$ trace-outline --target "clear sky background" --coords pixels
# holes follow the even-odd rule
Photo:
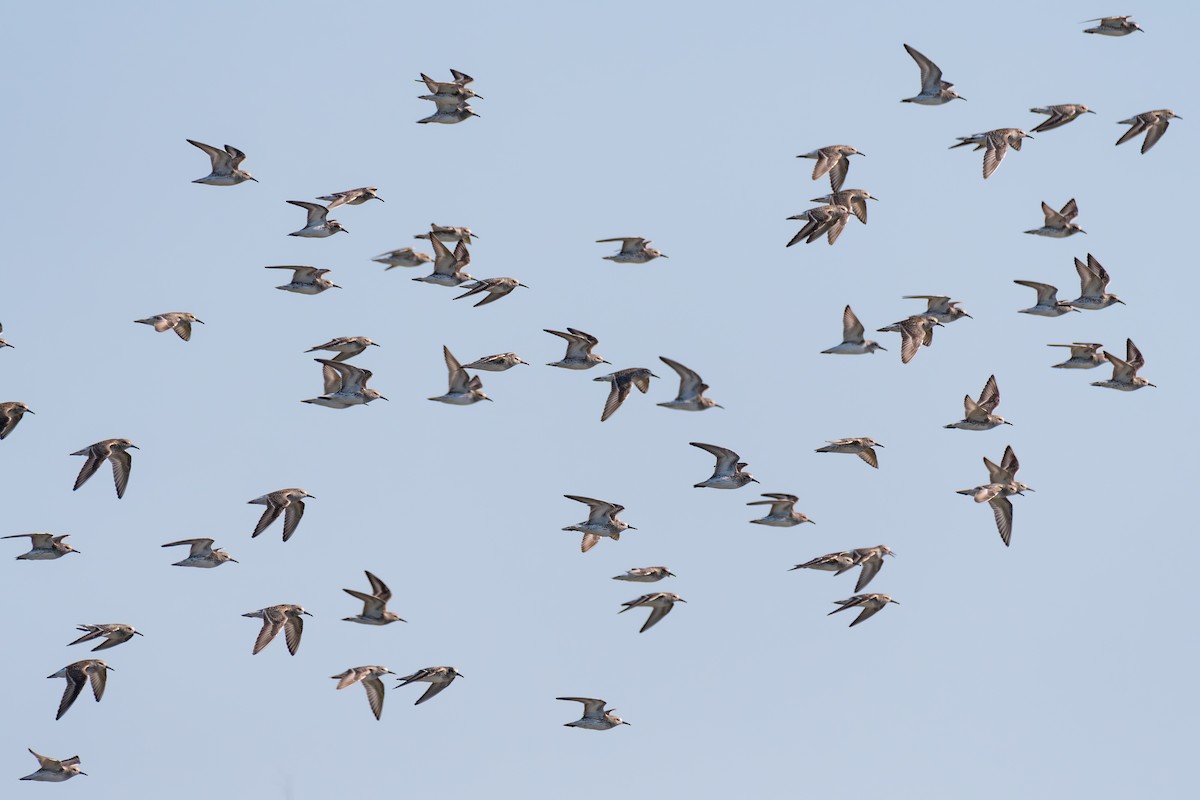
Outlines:
[[[35,410],[0,447],[3,533],[66,532],[82,553],[51,562],[14,562],[23,542],[0,542],[7,645],[0,666],[0,773],[13,797],[50,792],[89,798],[325,798],[382,791],[450,797],[1049,797],[1183,797],[1196,728],[1192,406],[1200,388],[1190,348],[1194,150],[1200,114],[1191,53],[1200,13],[1188,2],[967,4],[667,3],[242,4],[23,4],[0,33],[8,112],[3,274],[0,400],[24,400]],[[530,286],[482,309],[368,260],[434,223],[474,228],[473,275],[517,277]],[[786,219],[829,190],[796,155],[836,142],[858,146],[847,183],[881,197],[836,243],[783,248],[798,226]],[[877,334],[888,353],[827,357],[849,302],[870,330],[922,310],[904,294],[950,294],[971,313],[902,367],[897,334]],[[76,623],[130,622],[146,636],[102,654],[115,669],[102,704],[83,696],[60,722],[53,719],[64,682],[43,677],[90,653],[71,642]],[[390,401],[339,411],[299,403],[322,388],[308,347],[353,334],[383,345],[356,359]],[[601,425],[607,384],[542,365],[562,357],[562,343],[542,328],[589,330],[615,368],[649,366],[662,378]],[[787,569],[827,552],[882,543],[897,551],[869,588],[901,601],[852,631],[832,602],[853,595],[854,576]],[[1012,279],[1045,281],[1076,297],[1073,257],[1093,253],[1128,306],[1049,319],[1017,314],[1034,296]],[[979,152],[947,149],[958,135],[1041,122],[1030,106],[1082,101],[1099,112],[1031,140],[984,183]],[[1098,341],[1122,354],[1127,335],[1141,347],[1154,388],[1128,394],[1089,387],[1111,372],[1054,370],[1053,342]],[[365,663],[400,672],[453,664],[466,675],[433,701],[413,708],[423,686],[388,691],[382,722],[373,720],[360,687],[337,692],[329,676]],[[1002,547],[989,509],[953,492],[979,483],[1010,443],[1035,494],[1017,498],[1012,548]],[[464,361],[512,349],[534,365],[481,376],[495,402],[456,408],[425,400],[446,390],[443,343]],[[320,241],[289,238],[304,214],[283,201],[373,184],[387,202],[335,210],[351,233]],[[480,118],[455,126],[413,124],[430,112],[417,73],[447,78],[450,66],[476,75]],[[76,450],[110,436],[137,442],[127,497],[116,500],[107,467],[75,494]],[[580,555],[578,535],[559,530],[587,516],[564,492],[619,501],[638,530]],[[293,485],[317,495],[291,542],[250,535],[262,509],[245,501]],[[251,657],[259,623],[240,614],[284,602],[313,612],[295,658],[279,642]],[[762,483],[732,493],[693,489],[713,464],[690,440],[736,448]],[[1011,426],[984,434],[942,429],[994,372]],[[185,138],[240,147],[259,182],[228,188],[192,185],[210,165]],[[404,623],[376,629],[340,621],[361,608],[342,588],[366,589],[365,568],[387,580]],[[919,90],[905,41],[935,60],[968,101],[931,108],[898,103]],[[693,414],[655,408],[678,388],[662,354],[700,371],[725,409]],[[1148,155],[1115,143],[1128,116],[1168,106],[1183,116]],[[82,758],[87,776],[52,791],[14,782],[36,766],[25,750]],[[752,527],[758,491],[794,492],[817,526]],[[561,727],[581,710],[557,695],[601,696],[633,724],[605,734]],[[276,263],[327,266],[343,289],[311,297],[277,291]],[[205,572],[169,566],[187,553],[159,544],[209,535],[241,562]],[[1057,241],[1021,234],[1074,196],[1087,234]],[[642,266],[604,262],[610,236],[647,236],[671,258]],[[616,616],[622,602],[657,589],[689,600],[645,635],[642,610]],[[878,472],[851,456],[814,454],[824,440],[856,434],[884,442]],[[1118,39],[1082,35],[1079,19],[1130,12],[1148,32]],[[189,344],[131,321],[175,309],[203,318]],[[664,564],[679,576],[652,586],[611,581],[625,568]]]

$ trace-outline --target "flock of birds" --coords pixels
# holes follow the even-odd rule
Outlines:
[[[466,291],[455,299],[481,296],[476,307],[496,302],[525,284],[512,277],[473,278],[466,272],[475,235],[468,227],[434,225],[415,238],[428,240],[432,255],[405,246],[373,258],[388,270],[432,264],[432,273],[412,280]],[[850,145],[830,145],[797,157],[815,160],[813,180],[829,175],[831,193],[813,200],[824,204],[792,217],[806,223],[787,246],[824,237],[832,246],[852,216],[866,225],[868,191],[843,188],[852,155],[865,155]],[[333,353],[332,358],[314,358],[322,367],[323,393],[302,402],[340,410],[387,398],[367,385],[373,372],[346,362],[380,345],[361,335],[334,338],[307,351]],[[859,568],[853,596],[838,601],[832,614],[857,609],[853,628],[897,601],[886,594],[864,592],[894,551],[882,544],[821,555],[791,568],[843,573]],[[1014,281],[1037,292],[1037,303],[1020,313],[1049,317],[1108,308],[1124,302],[1108,292],[1109,274],[1093,255],[1073,261],[1081,283],[1079,298],[1059,301],[1056,286],[1029,280]],[[415,704],[426,703],[463,675],[453,666],[429,666],[401,676],[381,665],[364,665],[333,675],[338,690],[361,683],[374,718],[382,718],[385,675],[395,675],[399,685],[429,684]],[[998,464],[984,456],[987,482],[958,492],[990,506],[1004,546],[1012,542],[1013,498],[1033,489],[1015,478],[1020,466],[1012,446],[1007,446]],[[927,309],[878,330],[901,334],[900,357],[905,365],[933,342],[934,330],[971,316],[947,295],[909,295],[905,299],[925,301]],[[1138,375],[1145,358],[1130,339],[1123,359],[1095,343],[1049,344],[1069,349],[1071,357],[1054,368],[1089,369],[1111,364],[1112,378],[1092,385],[1127,392],[1154,385]],[[470,405],[487,399],[480,376],[469,371],[501,372],[528,363],[512,352],[482,356],[464,365],[444,346],[448,391],[428,399],[452,405]],[[125,496],[132,469],[132,440],[104,439],[71,454],[86,458],[73,486],[76,491],[109,462],[118,499]],[[290,236],[325,238],[348,230],[328,214],[334,209],[382,199],[375,187],[363,187],[317,197],[326,204],[287,200],[306,211],[305,225]],[[477,116],[468,103],[476,96],[469,75],[452,69],[453,81],[441,82],[421,74],[436,112],[418,122],[452,124]],[[282,633],[289,654],[298,652],[308,612],[298,604],[277,604],[242,615],[262,622],[251,652],[257,655]],[[624,505],[574,494],[565,497],[588,507],[587,519],[562,529],[582,534],[581,553],[634,528],[619,517]],[[281,517],[284,543],[296,533],[311,494],[300,488],[284,488],[247,501],[265,507],[250,537],[258,537]],[[71,663],[47,677],[67,681],[55,718],[61,719],[89,685],[96,701],[102,700],[110,667],[103,659],[91,658]],[[994,374],[988,378],[977,398],[965,395],[963,419],[944,425],[952,430],[985,431],[1012,424],[995,413],[1002,397]],[[691,442],[716,460],[711,476],[693,486],[733,491],[757,482],[737,452],[719,444]],[[382,579],[366,570],[369,590],[344,589],[363,609],[344,621],[378,627],[405,620],[387,608],[393,593]],[[961,137],[954,148],[972,145],[983,152],[983,178],[991,177],[1010,148],[1018,151],[1029,134],[1019,128],[1001,128]],[[710,388],[696,371],[664,355],[659,359],[679,376],[676,397],[657,404],[668,409],[697,412],[723,407],[705,395]],[[194,183],[225,187],[258,180],[241,168],[247,154],[229,144],[222,148],[187,140],[210,157],[211,172]],[[903,45],[920,69],[921,92],[901,102],[935,107],[961,98],[934,62],[909,45]],[[596,353],[598,337],[576,328],[544,331],[566,342],[564,357],[547,365],[581,372],[609,362]],[[600,422],[616,413],[635,388],[645,395],[656,375],[647,367],[628,367],[592,379],[610,384]],[[797,495],[769,491],[746,505],[770,507],[754,524],[785,528],[815,522],[796,509]],[[189,547],[188,555],[173,566],[211,569],[236,560],[210,538],[193,538],[164,543],[162,548]],[[865,337],[865,326],[847,304],[842,315],[842,342],[821,352],[833,355],[863,355],[887,349]],[[1175,113],[1164,108],[1130,117],[1118,145],[1144,133],[1143,154],[1161,139]],[[98,642],[93,651],[108,650],[143,635],[128,624],[85,624],[71,645]],[[566,726],[605,731],[626,724],[602,699],[569,696],[557,700],[582,703],[582,717]],[[1059,239],[1084,232],[1075,222],[1079,207],[1073,198],[1058,210],[1043,202],[1044,226],[1025,232]],[[684,599],[672,592],[650,592],[623,603],[620,612],[648,608],[642,634],[659,623]],[[309,296],[337,287],[322,267],[267,266],[292,272],[291,281],[276,288]],[[1,537],[30,539],[30,548],[18,560],[53,560],[77,551],[60,536],[41,532]],[[641,236],[598,239],[598,243],[620,243],[619,252],[604,257],[617,263],[644,264],[665,256]],[[866,435],[831,440],[815,452],[855,455],[877,470],[880,444]],[[78,756],[57,760],[32,751],[40,768],[21,780],[61,782],[82,773]],[[189,341],[199,318],[191,312],[165,312],[134,321]],[[1032,130],[1039,133],[1059,128],[1093,111],[1080,103],[1032,108],[1049,118]],[[1120,37],[1142,29],[1127,16],[1102,18],[1085,33]],[[31,409],[23,402],[1,402],[0,441],[8,437]],[[651,584],[675,575],[665,566],[634,567],[613,580]],[[0,337],[0,349],[13,346]]]

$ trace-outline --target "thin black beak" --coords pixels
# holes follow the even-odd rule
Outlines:
[[[144,636],[145,635],[137,631],[134,631],[135,635],[142,636]]]
[[[24,413],[35,414],[33,413],[36,413],[29,409],[26,409]]]
[[[234,559],[231,558],[227,560],[230,561],[234,563],[241,563]]]
[[[129,445],[129,448],[136,449],[141,449],[135,445]]]

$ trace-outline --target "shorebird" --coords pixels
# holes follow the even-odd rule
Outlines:
[[[851,563],[840,567],[835,573],[835,577],[857,566],[861,566],[860,575],[855,587],[855,592],[861,592],[879,572],[883,565],[885,556],[895,556],[894,552],[884,544],[875,547],[865,548],[860,548],[850,551]]]
[[[212,547],[215,540],[211,538],[196,538],[176,541],[162,545],[160,547],[170,547],[188,545],[190,549],[188,556],[179,562],[174,562],[173,566],[204,568],[215,568],[226,562],[240,563],[222,549]]]
[[[389,624],[396,621],[407,622],[395,613],[387,610],[386,606],[392,597],[392,593],[388,586],[380,579],[369,571],[364,571],[372,590],[366,593],[350,589],[342,589],[349,595],[364,603],[363,611],[358,616],[343,618],[343,621],[351,621],[363,624],[380,626]]]
[[[430,699],[449,686],[457,677],[465,677],[452,666],[438,666],[423,668],[407,676],[401,677],[398,686],[404,686],[414,682],[426,682],[431,684],[413,705],[418,705]]]
[[[388,400],[379,391],[365,387],[367,383],[373,375],[371,371],[339,361],[319,358],[313,360],[323,365],[324,394],[318,397],[304,400],[302,402],[338,409],[343,409],[353,405],[364,405],[378,399]]]
[[[191,139],[186,139],[188,143],[202,150],[211,158],[211,174],[191,182],[195,183],[220,186],[230,186],[239,184],[248,180],[258,182],[251,174],[238,168],[246,157],[245,153],[229,145],[225,145],[223,150]]]
[[[482,392],[482,382],[478,375],[470,376],[448,349],[443,346],[444,356],[449,375],[449,387],[447,393],[441,396],[428,398],[428,399],[455,405],[469,405],[484,400],[492,401]]]
[[[615,715],[615,709],[605,710],[606,701],[600,699],[577,697],[556,697],[557,700],[583,703],[584,709],[583,716],[576,721],[563,724],[567,727],[576,727],[591,730],[606,730],[623,725],[631,725]]]
[[[515,353],[507,352],[483,357],[465,365],[463,369],[476,369],[485,371],[498,372],[505,371],[519,364],[530,365],[524,361]]]
[[[964,418],[960,421],[942,426],[948,429],[959,429],[977,431],[990,430],[1001,425],[1009,425],[1013,424],[992,413],[1001,401],[995,376],[991,375],[985,383],[978,400],[974,400],[968,395],[964,396]]]
[[[621,242],[621,250],[616,254],[602,258],[619,263],[644,264],[658,257],[670,258],[658,250],[649,246],[651,241],[641,237],[617,237],[596,240],[596,243]]]
[[[294,533],[305,511],[304,498],[316,498],[300,488],[284,488],[246,502],[249,504],[257,504],[267,506],[251,536],[256,538],[282,514],[284,514],[282,541],[287,542]]]
[[[695,442],[689,442],[690,445],[706,451],[716,458],[716,464],[712,476],[704,481],[694,484],[694,488],[735,489],[740,488],[751,482],[759,483],[751,474],[743,471],[748,464],[740,461],[740,456],[730,449],[710,444]]]
[[[327,219],[329,208],[319,204],[302,201],[289,200],[285,202],[307,210],[306,224],[303,228],[287,235],[308,238],[323,238],[331,236],[338,232],[349,232],[336,220]]]
[[[920,70],[921,90],[919,94],[911,98],[901,100],[901,102],[912,103],[923,105],[942,105],[955,99],[966,100],[953,90],[954,85],[942,80],[942,71],[936,64],[908,44],[904,44],[904,48],[917,64]]]
[[[1033,138],[1023,130],[1015,128],[1002,128],[958,138],[960,142],[949,149],[975,144],[974,150],[986,149],[983,160],[983,176],[985,180],[993,174],[1004,158],[1010,145],[1015,151],[1020,151],[1023,138]]]
[[[816,449],[815,452],[822,453],[840,453],[857,455],[865,462],[872,467],[878,469],[878,462],[874,447],[885,447],[881,444],[876,442],[871,437],[849,437],[835,440],[827,440],[827,445]]]
[[[464,271],[470,263],[470,256],[465,240],[460,240],[452,253],[439,238],[435,237],[430,240],[434,251],[433,264],[433,272],[429,275],[412,279],[412,280],[449,287],[455,287],[461,284],[475,279]]]
[[[1030,112],[1049,115],[1049,119],[1043,121],[1033,128],[1031,132],[1043,132],[1063,126],[1085,114],[1096,114],[1084,104],[1060,104],[1041,107],[1030,108]]]
[[[878,200],[867,191],[860,189],[845,189],[813,199],[809,201],[841,206],[849,209],[862,224],[867,224],[867,211],[866,200]]]
[[[2,536],[0,539],[31,538],[31,549],[27,552],[16,557],[16,560],[51,560],[59,558],[71,552],[80,552],[63,541],[69,534],[55,536],[50,533],[33,533]]]
[[[848,304],[844,310],[842,319],[843,331],[843,341],[839,344],[821,352],[825,354],[867,354],[872,353],[876,350],[887,350],[873,340],[864,339],[865,328],[854,313]]]
[[[561,360],[546,365],[575,370],[587,370],[601,363],[610,364],[599,355],[592,353],[592,349],[598,345],[599,340],[594,336],[580,330],[568,327],[567,332],[563,332],[550,329],[542,329],[546,332],[561,337],[567,341],[567,352]]]
[[[839,144],[823,147],[808,153],[796,156],[798,158],[809,158],[817,160],[812,175],[812,180],[817,180],[828,173],[832,191],[837,192],[841,190],[849,169],[849,157],[853,155],[865,155],[852,146]]]
[[[366,337],[358,336],[338,337],[330,340],[324,344],[313,347],[303,352],[308,353],[319,351],[328,351],[338,353],[332,360],[336,362],[345,361],[364,352],[370,346],[381,346]]]
[[[611,383],[610,391],[601,416],[601,422],[605,421],[615,413],[629,395],[632,387],[636,386],[643,394],[648,392],[650,378],[659,378],[647,368],[626,368],[607,375],[592,379],[598,382],[607,381]]]
[[[677,372],[680,378],[680,386],[676,398],[672,401],[656,404],[659,406],[670,409],[689,411],[703,411],[713,407],[720,408],[725,408],[703,394],[711,387],[703,382],[699,374],[680,363],[666,357],[660,356],[660,360]]]
[[[337,675],[331,677],[339,682],[336,688],[340,690],[356,683],[361,683],[364,687],[370,708],[376,719],[380,719],[382,714],[385,688],[380,678],[385,674],[396,674],[384,666],[368,666],[352,667]]]
[[[460,71],[452,69],[450,71],[454,80],[451,82],[438,82],[434,81],[432,86],[428,87],[435,93],[444,93],[451,92],[456,89],[463,89],[468,84],[473,82],[474,78]],[[422,72],[421,78],[415,82],[425,82],[428,86],[431,80]]]
[[[1034,289],[1037,293],[1037,301],[1035,305],[1026,309],[1019,310],[1019,313],[1050,317],[1057,317],[1073,311],[1078,312],[1079,309],[1074,308],[1070,302],[1057,299],[1057,287],[1048,284],[1025,280],[1014,280],[1013,283]]]
[[[918,299],[927,301],[927,308],[923,315],[933,317],[943,324],[947,324],[957,321],[962,318],[973,318],[960,307],[960,301],[953,301],[949,296],[917,295],[902,296],[902,299]],[[901,323],[895,323],[887,330],[899,331]]]
[[[150,325],[158,332],[164,332],[172,329],[183,341],[189,341],[191,336],[193,322],[205,324],[192,313],[184,312],[168,312],[143,319],[134,320],[138,323]]]
[[[485,292],[489,294],[473,306],[477,307],[491,303],[508,295],[518,287],[529,288],[517,279],[510,277],[498,277],[478,280],[473,284],[465,287],[468,291],[454,298],[456,300]]]
[[[419,99],[432,100],[436,105],[435,113],[416,122],[420,124],[437,123],[444,124],[457,124],[473,116],[480,117],[469,104],[457,98],[447,98],[436,95],[422,95]]]
[[[1113,375],[1110,380],[1094,382],[1091,385],[1105,388],[1116,389],[1122,391],[1134,391],[1145,386],[1156,387],[1144,378],[1137,376],[1137,372],[1144,365],[1145,361],[1140,351],[1134,344],[1131,339],[1127,339],[1127,352],[1126,359],[1121,359],[1108,352],[1103,353],[1104,357],[1113,365]]]
[[[430,232],[414,235],[415,239],[429,240],[435,238],[442,242],[451,243],[463,241],[469,243],[474,239],[479,237],[473,233],[469,227],[461,226],[442,226],[435,223],[430,225]]]
[[[90,651],[94,652],[107,649],[129,641],[134,635],[145,636],[129,625],[125,624],[82,624],[76,627],[78,631],[83,631],[84,635],[69,643],[68,646],[90,641],[100,638],[106,639]]]
[[[636,530],[638,529],[615,517],[626,508],[621,505],[576,495],[564,495],[565,498],[588,505],[590,514],[586,521],[562,528],[565,531],[574,531],[583,533],[580,551],[585,553],[597,544],[601,537],[608,537],[619,542],[621,532],[627,530]]]
[[[666,577],[675,577],[675,574],[670,572],[665,566],[653,566],[652,567],[636,568],[629,568],[625,574],[613,577],[614,580],[618,580],[632,582],[656,582],[661,580]]]
[[[58,760],[41,755],[29,748],[29,752],[39,761],[39,769],[30,775],[24,776],[20,780],[51,782],[59,782],[67,780],[77,775],[88,775],[80,769],[80,759],[78,755],[62,760]]]
[[[1099,26],[1086,29],[1082,32],[1089,34],[1096,34],[1108,36],[1124,36],[1136,31],[1143,31],[1132,19],[1130,15],[1088,19],[1079,24],[1090,22],[1101,22]]]
[[[397,267],[416,267],[433,260],[429,254],[415,252],[412,247],[407,247],[389,251],[373,258],[372,261],[388,265],[384,271]]]
[[[833,245],[841,235],[852,213],[848,207],[830,204],[824,206],[813,208],[787,218],[789,220],[806,220],[805,226],[790,239],[785,247],[790,247],[803,240],[808,244],[813,243],[823,235],[827,237],[828,244]]]
[[[132,460],[128,449],[140,449],[126,438],[103,440],[70,454],[74,456],[86,456],[87,458],[74,484],[73,490],[77,490],[95,474],[106,459],[111,462],[116,492],[119,499],[123,497],[129,480]]]
[[[1107,293],[1107,288],[1111,278],[1103,266],[1089,252],[1086,264],[1077,258],[1073,260],[1081,282],[1081,290],[1080,297],[1070,302],[1073,307],[1083,310],[1100,310],[1116,304],[1125,304],[1115,295]]]
[[[841,606],[829,614],[830,615],[852,608],[862,608],[861,612],[849,627],[853,627],[869,618],[891,603],[900,604],[885,594],[870,593],[872,594],[859,594],[845,600],[834,601]]]
[[[10,401],[0,403],[0,440],[4,440],[16,427],[26,413],[35,414],[24,402]]]
[[[1077,342],[1070,344],[1050,344],[1046,346],[1055,347],[1065,347],[1070,348],[1070,358],[1066,361],[1053,365],[1053,368],[1084,369],[1089,369],[1101,366],[1106,360],[1104,354],[1099,351],[1104,346],[1099,343],[1081,343]]]
[[[653,626],[672,610],[676,602],[688,602],[676,594],[665,592],[655,592],[646,594],[622,604],[624,606],[619,613],[623,613],[633,608],[644,607],[650,608],[651,612],[638,633],[643,633]]]
[[[806,522],[816,524],[803,513],[794,511],[794,506],[798,499],[796,495],[781,493],[763,493],[761,496],[772,499],[747,502],[747,506],[764,505],[770,505],[769,513],[765,517],[749,521],[752,523],[776,527],[792,527]]]
[[[810,569],[834,572],[838,574],[854,566],[855,557],[852,553],[843,551],[823,555],[804,563],[795,565],[789,571],[804,569]]]
[[[267,266],[266,269],[278,269],[293,270],[293,275],[290,282],[276,287],[278,289],[308,295],[314,295],[319,294],[330,288],[343,288],[324,277],[331,269],[308,266]]]
[[[1182,119],[1169,109],[1160,109],[1139,114],[1126,120],[1122,120],[1117,124],[1127,124],[1132,126],[1118,140],[1115,144],[1120,145],[1141,134],[1146,133],[1140,152],[1144,154],[1156,144],[1162,137],[1169,126],[1170,119]]]
[[[106,688],[107,671],[112,669],[101,659],[84,659],[70,664],[47,677],[47,679],[64,678],[68,681],[55,718],[60,720],[79,696],[86,684],[90,682],[95,701],[100,702]]]
[[[289,604],[281,604],[243,614],[243,617],[263,619],[263,624],[254,644],[252,655],[256,655],[268,645],[283,630],[286,646],[290,654],[294,656],[298,649],[303,631],[302,615],[313,616],[299,605]]]
[[[1079,212],[1076,200],[1072,197],[1058,212],[1043,201],[1041,206],[1044,217],[1044,224],[1041,228],[1028,230],[1024,233],[1055,238],[1065,238],[1078,233],[1087,233],[1074,220]]]
[[[327,211],[344,204],[355,205],[360,205],[370,200],[377,200],[384,202],[382,198],[377,196],[377,187],[363,187],[355,189],[338,192],[316,198],[328,202]]]
[[[1020,465],[1011,446],[1007,446],[999,466],[984,456],[984,464],[989,473],[989,483],[969,489],[959,490],[958,494],[972,496],[976,503],[987,502],[991,506],[998,531],[1006,547],[1010,545],[1012,531],[1013,509],[1009,496],[1022,494],[1026,491],[1036,491],[1024,484],[1014,480]]]
[[[931,346],[933,339],[933,327],[945,327],[934,315],[923,314],[911,316],[897,323],[877,330],[881,332],[898,331],[902,337],[901,358],[902,364],[907,364],[914,358],[921,346]]]

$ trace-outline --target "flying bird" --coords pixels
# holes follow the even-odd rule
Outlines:
[[[71,454],[75,456],[86,456],[86,460],[75,482],[73,490],[77,490],[100,469],[105,460],[111,461],[116,492],[119,499],[123,497],[129,481],[132,459],[127,449],[140,449],[129,440],[121,438],[103,440]]]
[[[445,689],[457,678],[464,676],[451,666],[425,667],[407,676],[401,677],[398,686],[405,686],[414,682],[426,682],[431,684],[413,705],[418,705],[430,699]]]
[[[1020,151],[1023,139],[1032,137],[1023,130],[1015,128],[1000,128],[959,138],[959,143],[951,146],[950,149],[975,144],[974,150],[985,149],[982,173],[985,180],[991,176],[1003,160],[1010,146],[1016,151]]]
[[[64,541],[70,534],[55,536],[51,533],[38,532],[40,533],[5,535],[1,539],[29,538],[31,542],[31,549],[27,552],[14,558],[17,560],[52,560],[57,559],[71,552],[80,552]]]
[[[737,453],[730,449],[710,444],[695,442],[691,442],[690,445],[706,451],[716,458],[716,464],[712,476],[704,481],[694,484],[694,488],[735,489],[740,488],[751,482],[759,483],[751,474],[743,471],[748,464],[740,461],[740,457]]]
[[[26,413],[35,414],[24,402],[11,401],[0,403],[0,441],[4,440],[16,427]]]
[[[293,271],[293,276],[290,282],[276,287],[278,289],[306,295],[315,295],[323,292],[330,288],[342,288],[323,276],[329,273],[331,269],[308,266],[289,266],[267,266],[266,269],[281,269]]]
[[[699,374],[678,362],[660,355],[660,360],[676,371],[680,378],[680,385],[676,398],[672,401],[656,404],[669,409],[689,411],[703,411],[714,407],[725,408],[703,394],[711,387],[703,382]]]
[[[239,168],[246,157],[245,153],[229,145],[225,145],[223,150],[191,139],[186,139],[188,143],[200,149],[210,157],[211,163],[211,174],[191,182],[195,183],[219,186],[231,186],[247,181],[259,182],[249,173]]]
[[[643,633],[656,624],[672,610],[676,602],[688,602],[676,594],[665,592],[655,592],[646,594],[622,604],[624,606],[619,613],[623,613],[633,608],[647,607],[652,611],[638,633]]]
[[[621,242],[621,250],[616,254],[602,258],[619,263],[643,264],[660,257],[667,258],[669,257],[654,248],[650,247],[651,241],[641,237],[617,237],[595,240],[598,243]]]
[[[168,312],[143,319],[135,320],[136,323],[151,325],[158,332],[164,332],[172,329],[183,341],[190,341],[193,323],[206,324],[193,314],[186,312]]]
[[[282,604],[243,614],[243,617],[263,619],[263,624],[254,644],[252,655],[256,655],[268,645],[283,630],[285,637],[285,643],[290,654],[294,656],[298,649],[303,631],[303,622],[302,615],[313,616],[299,605],[289,604]]]
[[[592,379],[599,382],[608,381],[612,385],[601,416],[601,423],[609,418],[618,410],[629,395],[632,387],[636,387],[644,394],[648,392],[650,378],[659,378],[647,368],[626,368],[610,374]]]
[[[845,600],[834,601],[841,606],[834,611],[830,612],[829,616],[851,608],[859,608],[863,610],[849,627],[854,627],[877,613],[890,603],[900,604],[885,594],[859,594]]]
[[[974,400],[968,395],[964,396],[964,418],[960,421],[942,426],[948,429],[956,429],[979,431],[990,430],[1001,425],[1009,425],[1013,424],[992,413],[1000,402],[1000,395],[995,375],[991,375],[987,380],[978,400]]]
[[[1160,109],[1139,114],[1126,120],[1122,120],[1117,124],[1127,124],[1131,126],[1118,140],[1115,144],[1120,145],[1144,133],[1145,137],[1140,151],[1143,155],[1156,144],[1162,137],[1169,126],[1170,119],[1182,119],[1169,109]]]
[[[849,169],[849,157],[853,155],[866,155],[852,146],[839,144],[823,147],[805,154],[795,156],[799,158],[808,158],[817,160],[811,177],[815,181],[828,173],[832,191],[837,192],[841,190]]]
[[[945,104],[955,99],[966,100],[953,90],[954,84],[942,80],[942,71],[935,63],[908,44],[904,44],[904,48],[917,64],[920,70],[921,90],[919,94],[911,98],[900,100],[902,102],[933,106]]]
[[[380,679],[383,674],[396,674],[383,666],[368,666],[352,667],[337,675],[331,677],[339,682],[336,689],[340,690],[356,683],[361,683],[365,690],[371,711],[377,720],[381,719],[385,689],[384,685]]]
[[[586,553],[599,542],[601,537],[607,537],[619,542],[621,531],[638,529],[615,517],[626,508],[618,504],[576,495],[563,495],[568,499],[588,505],[590,514],[586,521],[562,528],[566,531],[574,531],[583,533],[580,551]]]
[[[887,350],[873,340],[864,339],[865,328],[848,304],[844,310],[842,319],[843,333],[843,341],[839,344],[821,352],[825,354],[870,354],[877,350]]]
[[[287,235],[305,238],[325,238],[340,232],[348,232],[340,222],[328,219],[329,207],[314,203],[304,201],[288,200],[287,203],[305,209],[307,214],[306,223],[304,227]]]
[[[1091,385],[1123,391],[1134,391],[1145,386],[1156,387],[1145,378],[1139,377],[1136,373],[1144,366],[1145,360],[1142,354],[1131,339],[1127,339],[1127,356],[1123,360],[1107,352],[1102,353],[1113,366],[1113,375],[1110,380],[1094,382]]]
[[[97,702],[101,700],[106,688],[107,672],[112,669],[101,659],[85,659],[68,665],[46,678],[65,678],[67,682],[55,719],[60,719],[69,709],[81,693],[85,685],[90,682],[94,697]]]
[[[224,550],[212,547],[215,540],[211,538],[192,538],[173,542],[161,545],[161,547],[190,546],[189,555],[182,560],[172,564],[176,566],[202,568],[215,568],[226,562],[240,563]]]
[[[84,635],[69,643],[68,646],[88,642],[101,638],[105,640],[92,649],[92,652],[108,649],[129,641],[134,635],[144,636],[131,626],[126,624],[83,624],[78,626],[76,630],[84,632]]]
[[[343,621],[350,621],[363,624],[380,626],[389,624],[396,621],[407,622],[395,613],[387,610],[386,606],[392,597],[392,593],[388,586],[380,579],[369,571],[364,571],[372,590],[366,593],[350,589],[342,589],[349,595],[364,603],[363,611],[357,616],[343,618]]]
[[[752,501],[746,504],[750,506],[761,505],[770,505],[769,513],[762,518],[749,521],[755,524],[777,527],[790,527],[802,524],[806,522],[816,524],[803,513],[794,511],[794,507],[798,499],[797,495],[782,493],[763,493],[762,496],[771,499]]]
[[[1096,113],[1083,104],[1062,104],[1042,107],[1034,107],[1029,110],[1034,113],[1045,114],[1050,117],[1033,128],[1031,132],[1042,132],[1054,129],[1070,123],[1084,114],[1094,114]]]
[[[294,533],[305,511],[304,498],[316,498],[300,488],[287,488],[272,492],[247,502],[249,504],[257,504],[267,506],[251,536],[256,538],[283,513],[284,517],[282,540],[286,543]]]
[[[828,440],[826,445],[814,451],[820,453],[840,453],[857,455],[865,462],[872,467],[878,469],[878,462],[874,447],[885,447],[869,437],[850,437],[834,440]]]
[[[631,725],[615,715],[615,709],[605,710],[606,701],[600,699],[577,697],[557,697],[556,700],[582,703],[584,708],[583,716],[576,721],[563,724],[567,727],[574,727],[592,730],[606,730],[623,725]]]
[[[1044,224],[1041,228],[1028,230],[1024,233],[1055,238],[1065,238],[1078,233],[1087,233],[1074,220],[1079,212],[1076,200],[1072,197],[1058,212],[1043,201],[1041,206],[1044,217]]]
[[[444,359],[449,373],[449,387],[447,393],[440,396],[427,399],[455,405],[469,405],[484,400],[492,401],[482,392],[482,381],[478,375],[470,376],[448,349],[444,346]]]

